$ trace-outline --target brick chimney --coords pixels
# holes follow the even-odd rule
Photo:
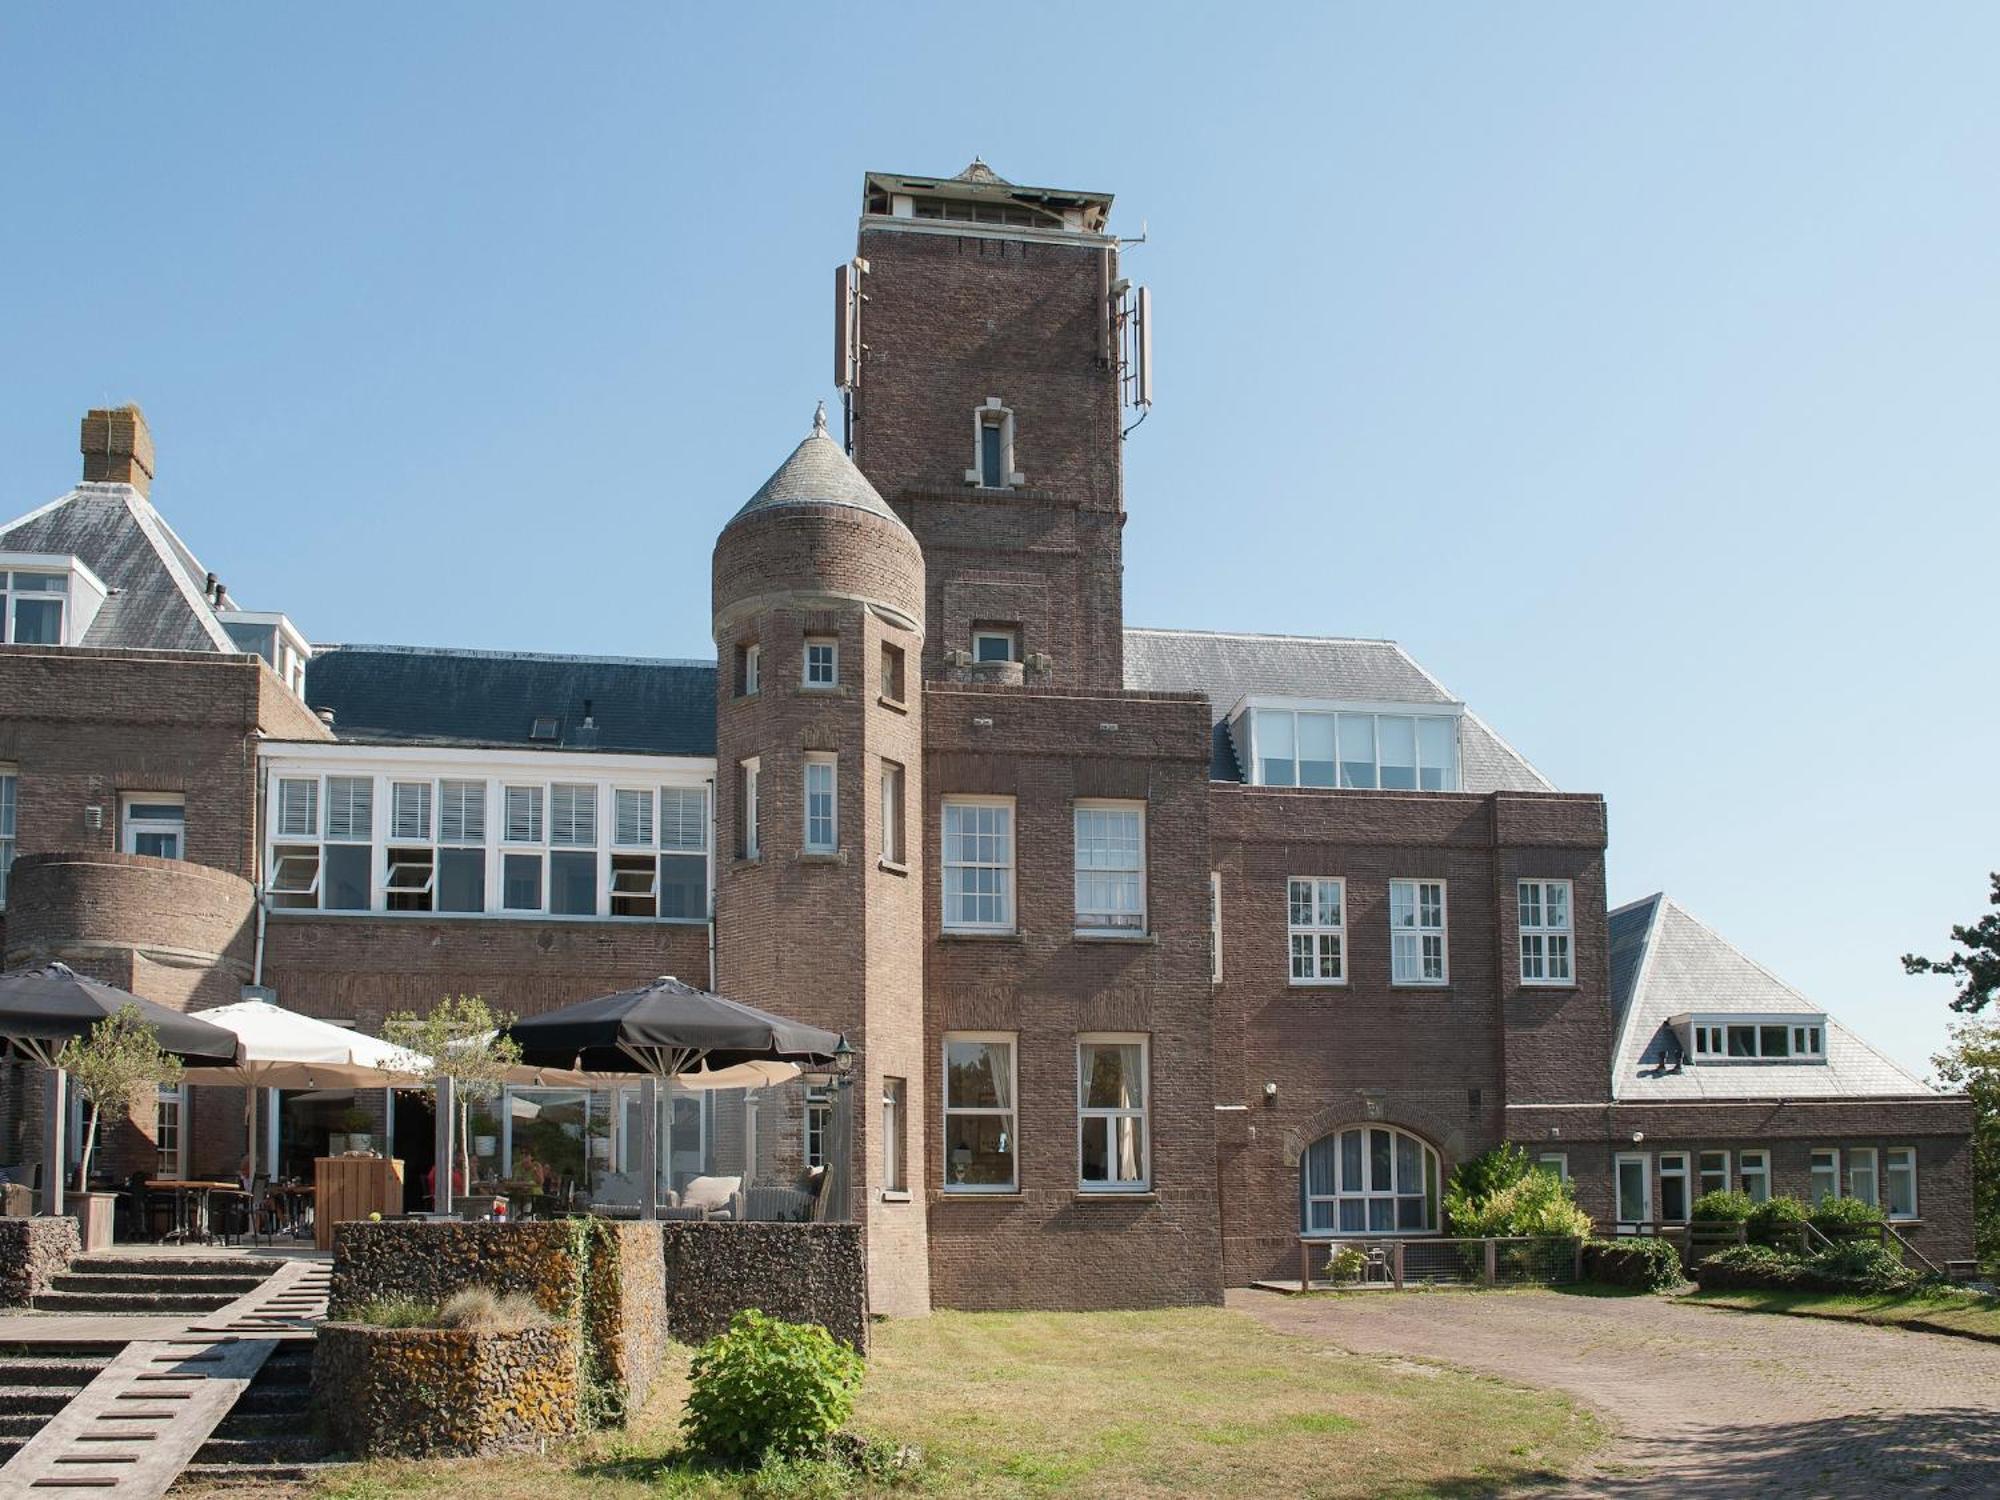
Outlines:
[[[145,496],[149,491],[155,463],[153,443],[143,413],[135,403],[118,408],[89,410],[81,425],[80,449],[84,457],[83,479],[87,481],[129,484]]]

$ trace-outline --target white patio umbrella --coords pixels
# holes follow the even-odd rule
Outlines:
[[[196,1012],[196,1018],[234,1033],[239,1041],[238,1062],[230,1067],[185,1068],[182,1081],[195,1084],[232,1085],[246,1089],[246,1122],[251,1176],[255,1177],[256,1157],[255,1102],[259,1088],[318,1090],[336,1088],[414,1086],[428,1067],[427,1058],[378,1038],[282,1008],[272,1002],[252,1000]]]

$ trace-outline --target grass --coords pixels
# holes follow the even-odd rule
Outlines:
[[[756,1477],[714,1476],[672,1461],[688,1351],[676,1349],[669,1373],[630,1430],[593,1438],[558,1456],[460,1464],[369,1464],[321,1482],[320,1500],[398,1500],[407,1496],[478,1493],[482,1500],[635,1500],[826,1500],[849,1495],[897,1494],[1015,1500],[1043,1497],[1473,1496],[1568,1473],[1603,1437],[1595,1420],[1558,1395],[1522,1389],[1438,1366],[1355,1355],[1267,1329],[1246,1316],[1216,1308],[1158,1312],[1075,1314],[950,1314],[879,1324],[854,1427],[887,1444],[920,1444],[926,1461],[896,1487],[854,1485],[830,1465],[789,1465]]]
[[[1834,1294],[1777,1290],[1691,1292],[1682,1299],[1692,1304],[1760,1312],[1824,1318],[1976,1336],[2000,1341],[2000,1298],[1946,1290],[1922,1291],[1906,1294]]]

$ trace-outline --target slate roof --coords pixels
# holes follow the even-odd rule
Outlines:
[[[204,595],[205,570],[144,496],[125,483],[87,483],[0,529],[0,551],[77,555],[112,590],[79,644],[97,648],[239,652]]]
[[[1394,641],[1129,628],[1124,632],[1126,688],[1153,691],[1201,691],[1210,698],[1212,717],[1211,778],[1238,782],[1245,779],[1224,725],[1225,716],[1246,694],[1445,705],[1457,701]],[[1466,791],[1554,791],[1553,784],[1470,710],[1465,711],[1461,735],[1461,781]]]
[[[334,734],[342,741],[531,749],[583,749],[703,757],[715,755],[716,665],[710,662],[373,645],[320,645],[306,668],[306,698],[313,710],[332,709]],[[557,719],[556,739],[531,739],[535,719]],[[595,730],[583,726],[587,710]]]
[[[828,434],[823,405],[816,414],[814,429],[731,519],[730,525],[754,513],[790,505],[829,504],[855,507],[882,516],[906,532],[905,525],[841,448]]]
[[[1684,1064],[1673,1072],[1669,1059],[1680,1047],[1667,1023],[1672,1017],[1693,1013],[1824,1013],[1821,1007],[1750,958],[1663,893],[1615,909],[1609,916],[1613,1013],[1617,1029],[1612,1086],[1613,1098],[1628,1101],[1853,1097],[1924,1097],[1936,1092],[1834,1018],[1827,1017],[1825,1063]]]

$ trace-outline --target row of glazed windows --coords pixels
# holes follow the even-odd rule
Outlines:
[[[1015,1033],[953,1032],[944,1037],[942,1190],[948,1193],[1010,1193],[1020,1191],[1018,1118],[1019,1082]],[[1144,1034],[1079,1034],[1076,1051],[1076,1189],[1085,1192],[1134,1193],[1150,1190],[1149,1040]]]
[[[1618,1153],[1615,1160],[1618,1223],[1623,1227],[1655,1222],[1652,1177],[1658,1176],[1657,1223],[1687,1223],[1694,1199],[1710,1192],[1734,1189],[1761,1203],[1773,1196],[1770,1154],[1767,1149],[1715,1150]],[[1807,1201],[1815,1205],[1829,1198],[1849,1197],[1883,1209],[1890,1220],[1915,1220],[1918,1216],[1916,1148],[1901,1147],[1810,1148]]]

